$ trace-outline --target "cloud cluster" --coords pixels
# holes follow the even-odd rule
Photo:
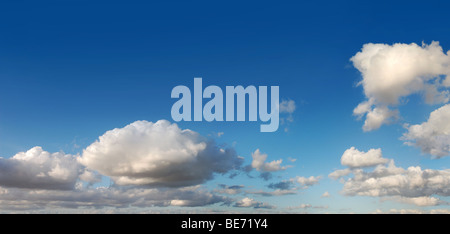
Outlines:
[[[10,158],[0,158],[0,186],[22,188],[36,189],[34,188],[43,189],[68,190],[73,189],[82,170],[75,157],[71,155],[60,152],[56,153],[50,153],[44,150],[40,147],[35,147],[27,151],[18,153]]]
[[[123,208],[130,210],[146,207],[186,206],[193,207],[215,204],[232,205],[239,207],[274,209],[275,206],[246,197],[237,201],[226,196],[239,194],[267,196],[277,196],[295,194],[299,188],[294,184],[300,184],[304,189],[318,182],[319,177],[297,177],[268,186],[275,191],[243,191],[244,185],[220,185],[210,193],[200,185],[213,178],[214,174],[236,173],[245,169],[241,167],[243,160],[233,149],[225,149],[216,145],[213,141],[209,140],[190,130],[182,130],[176,125],[163,120],[155,123],[144,121],[137,121],[122,128],[117,128],[106,132],[84,150],[81,155],[70,155],[62,152],[50,153],[39,147],[35,147],[25,152],[21,152],[8,159],[0,158],[0,210],[5,211],[36,210],[50,208],[55,210],[82,208],[108,209]],[[266,162],[267,156],[257,149],[252,155],[252,162],[245,170],[256,170],[265,176],[270,176],[274,172],[284,170],[290,166],[282,166],[282,159]],[[107,187],[97,187],[93,185],[102,181],[102,176],[108,176],[114,183]]]
[[[277,171],[284,170],[288,167],[286,166],[281,166],[282,160],[283,159],[276,160],[269,162],[265,162],[268,156],[269,155],[261,153],[259,149],[252,153],[252,159],[251,167],[261,172],[275,172]]]
[[[83,151],[82,155],[72,155],[61,152],[53,153],[45,151],[40,147],[35,147],[25,152],[20,152],[10,158],[0,158],[0,210],[6,211],[53,208],[57,209],[85,207],[98,208],[136,208],[154,206],[201,206],[218,203],[229,205],[234,201],[227,197],[209,192],[199,185],[212,178],[216,174],[223,174],[233,171],[240,172],[243,158],[238,156],[233,149],[219,147],[213,142],[190,130],[183,130],[165,120],[154,123],[145,121],[137,121],[126,126],[108,131]],[[92,186],[102,180],[101,176],[108,176],[115,182],[108,188]],[[240,186],[226,186],[221,188],[227,194],[240,191]]]
[[[433,195],[442,196],[450,196],[450,170],[441,170],[423,169],[418,166],[405,169],[395,165],[394,160],[388,160],[387,164],[382,164],[376,165],[371,171],[366,168],[356,167],[336,171],[330,174],[330,178],[336,179],[340,178],[344,185],[342,192],[344,195],[353,196],[389,197],[396,200],[414,204],[419,206],[436,205],[441,204],[438,198],[432,197]]]
[[[405,143],[409,145],[413,145],[419,147],[423,153],[429,154],[434,156],[438,158],[443,157],[448,155],[450,151],[450,104],[447,104],[432,112],[431,113],[427,121],[421,124],[413,125],[406,125],[407,132],[400,138],[406,141]]]
[[[414,204],[418,206],[434,206],[442,204],[444,204],[446,203],[442,201],[435,197],[424,196],[420,197],[407,197],[396,196],[392,197],[386,198],[386,200],[393,200],[397,202],[410,204]]]
[[[311,186],[318,184],[321,177],[319,176],[316,177],[312,176],[308,177],[296,176],[296,177],[285,180],[275,183],[270,183],[270,184],[266,186],[271,189],[273,189],[273,191],[264,191],[260,190],[256,191],[246,191],[246,193],[251,194],[255,194],[265,196],[277,196],[297,194],[298,189],[306,189],[310,187]]]
[[[199,186],[194,186],[190,187],[180,188],[175,189],[137,188],[113,187],[107,188],[103,187],[95,188],[86,188],[74,190],[27,190],[15,188],[0,188],[0,210],[4,211],[25,210],[33,210],[50,208],[57,209],[70,208],[68,209],[81,208],[100,209],[105,207],[110,208],[123,208],[136,209],[144,207],[190,206],[188,207],[202,206],[214,204],[225,204],[230,205],[232,201],[230,199],[223,196],[213,194],[203,189]]]
[[[276,208],[275,206],[265,203],[257,201],[251,198],[246,197],[241,200],[236,202],[234,206],[237,207],[254,208],[256,209],[261,208],[268,209],[272,209]]]
[[[296,109],[296,105],[295,101],[294,101],[290,99],[286,100],[282,100],[282,102],[280,102],[279,107],[280,114],[285,114],[284,116],[280,116],[280,124],[283,125],[288,125],[294,121],[293,113],[294,113]],[[284,131],[287,132],[289,131],[289,127],[287,126],[285,126]]]
[[[388,211],[383,211],[378,209],[374,212],[372,213],[377,214],[450,214],[450,210],[444,209],[435,209],[427,210],[409,209],[391,209]]]
[[[144,121],[137,121],[122,128],[118,128],[108,131],[84,150],[78,161],[89,169],[97,171],[104,175],[109,176],[119,185],[149,185],[163,187],[179,187],[200,184],[212,178],[215,173],[223,174],[240,167],[242,160],[233,149],[222,149],[213,142],[203,138],[197,133],[190,130],[182,130],[177,125],[161,120],[155,123]],[[273,169],[277,165],[270,164],[266,169]]]
[[[450,56],[444,52],[438,42],[433,42],[428,45],[424,44],[420,46],[414,43],[410,44],[405,44],[399,43],[391,45],[370,43],[363,46],[362,50],[351,58],[353,65],[362,73],[362,79],[359,84],[362,85],[367,100],[359,104],[354,110],[354,114],[361,118],[365,115],[365,122],[363,126],[363,131],[369,131],[377,129],[382,125],[390,122],[398,117],[398,111],[396,107],[402,100],[410,95],[418,93],[423,95],[426,103],[445,103],[449,101],[449,92],[445,89],[450,87]]]

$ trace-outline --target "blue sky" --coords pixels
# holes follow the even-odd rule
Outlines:
[[[430,194],[442,201],[432,206],[420,206],[400,201],[403,194],[381,196],[345,195],[342,183],[328,177],[334,170],[347,168],[341,164],[341,155],[352,146],[362,152],[382,148],[383,158],[394,159],[397,167],[419,166],[423,169],[446,170],[450,162],[448,158],[431,159],[432,155],[421,152],[420,147],[408,146],[400,138],[407,130],[402,124],[420,124],[426,121],[431,113],[447,102],[429,104],[417,93],[401,97],[404,104],[388,107],[399,110],[399,118],[372,131],[363,131],[364,117],[359,121],[352,110],[366,99],[364,87],[357,85],[364,77],[350,60],[367,43],[428,45],[437,40],[445,53],[450,49],[450,36],[447,13],[449,4],[443,1],[382,1],[372,2],[350,1],[317,1],[305,3],[290,1],[275,3],[267,1],[244,2],[240,1],[213,2],[209,1],[166,1],[162,3],[106,1],[68,1],[6,1],[0,5],[0,156],[6,159],[37,146],[50,153],[61,152],[84,158],[83,151],[107,131],[124,127],[138,120],[153,122],[163,119],[173,122],[170,111],[175,100],[170,98],[171,89],[179,84],[193,87],[193,77],[202,77],[204,86],[215,85],[223,88],[228,85],[280,86],[280,100],[293,100],[296,105],[292,122],[282,125],[276,133],[259,133],[259,123],[215,122],[178,122],[179,129],[190,129],[209,139],[214,139],[217,145],[231,147],[244,159],[243,166],[252,164],[252,155],[257,149],[268,155],[267,162],[282,159],[281,165],[290,167],[271,172],[272,178],[267,181],[258,177],[261,171],[254,168],[249,174],[242,172],[233,178],[215,173],[213,178],[197,184],[209,194],[224,196],[229,203],[220,202],[198,206],[156,205],[127,207],[141,211],[258,212],[367,213],[378,211],[406,210],[423,212],[450,209],[446,203],[450,200],[442,193]],[[318,181],[308,186],[292,181],[290,195],[263,196],[247,192],[256,190],[274,192],[268,185],[300,177],[315,177]],[[235,194],[219,194],[220,184],[244,186]],[[46,212],[92,210],[88,205],[72,210],[63,206],[54,210],[43,205]],[[102,181],[86,187],[90,189],[107,185],[111,179],[103,172]],[[20,193],[20,188],[3,183],[0,187]],[[175,195],[181,188],[162,187],[155,190],[173,189]],[[0,209],[5,212],[19,208],[8,206]],[[269,208],[254,208],[258,202]],[[112,205],[105,208],[125,212]],[[255,203],[239,202],[247,198]],[[321,197],[327,191],[331,197]],[[11,176],[4,172],[5,181]]]

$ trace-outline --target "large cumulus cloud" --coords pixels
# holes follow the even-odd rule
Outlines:
[[[215,173],[223,174],[240,167],[242,160],[233,149],[222,149],[213,142],[204,138],[194,131],[181,129],[176,125],[164,120],[155,122],[137,121],[122,128],[118,128],[108,131],[84,150],[79,162],[88,168],[99,172],[104,175],[109,176],[119,185],[150,185],[164,187],[177,187],[194,185],[202,183],[212,178]]]
[[[408,44],[399,43],[391,45],[370,43],[364,45],[361,51],[351,58],[353,65],[362,73],[362,79],[359,84],[362,85],[367,100],[359,104],[354,110],[354,114],[361,118],[365,115],[364,131],[369,131],[377,129],[384,124],[388,123],[397,118],[399,114],[396,106],[405,98],[412,94],[418,93],[423,95],[426,103],[445,103],[449,101],[449,93],[447,89],[450,85],[450,57],[448,53],[444,53],[443,49],[438,42],[433,42],[428,45],[424,44],[420,46],[414,43]]]

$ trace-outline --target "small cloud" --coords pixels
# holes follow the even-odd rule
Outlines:
[[[329,192],[328,191],[324,192],[321,196],[321,198],[327,198],[331,196]]]
[[[267,187],[275,190],[278,189],[283,190],[287,190],[291,189],[291,188],[293,184],[293,182],[291,181],[283,181],[276,183],[272,183],[267,186]]]
[[[242,185],[238,185],[228,186],[224,184],[219,184],[219,189],[215,189],[214,192],[224,194],[233,195],[238,194],[242,192],[242,188],[244,188],[244,186]]]
[[[287,114],[287,116],[285,115],[280,117],[280,124],[283,125],[290,125],[288,124],[294,122],[293,112],[296,110],[296,106],[295,101],[288,99],[290,100],[284,100],[281,102],[279,106],[280,114]],[[287,126],[285,127],[284,128],[284,132],[286,132],[286,134],[289,130],[288,126]]]
[[[409,197],[393,196],[395,197],[384,198],[383,201],[386,200],[392,200],[403,203],[416,205],[417,206],[434,206],[444,204],[446,204],[446,202],[442,201],[439,199],[435,197],[426,196],[416,197]]]
[[[295,158],[288,157],[288,161],[292,162],[296,162],[298,160]]]
[[[279,112],[282,113],[286,113],[291,114],[296,110],[296,106],[295,101],[288,99],[290,100],[282,100],[282,101],[279,106]]]
[[[304,204],[301,204],[297,206],[290,206],[286,208],[290,210],[301,209],[327,209],[330,207],[326,206],[314,206],[308,203]]]
[[[259,209],[257,208],[271,209],[275,209],[276,207],[267,203],[259,202],[251,198],[246,197],[239,201],[235,203],[234,207],[243,207],[252,208]]]
[[[382,157],[382,153],[381,149],[370,149],[369,151],[365,152],[360,151],[354,147],[350,147],[352,148],[346,150],[342,156],[341,159],[341,164],[348,167],[353,168],[370,167],[378,165],[387,163],[388,159]]]
[[[260,173],[259,177],[266,181],[270,180],[271,178],[272,180],[273,175],[272,177],[272,173],[268,172],[263,172],[261,173]]]
[[[288,166],[281,166],[282,160],[283,159],[276,160],[269,162],[265,162],[268,156],[269,155],[261,153],[259,149],[256,150],[256,151],[252,153],[252,157],[253,159],[251,165],[252,167],[258,171],[265,172],[272,172],[284,170],[288,168]]]
[[[321,176],[319,176],[313,177],[315,176],[305,177],[298,176],[294,178],[289,179],[291,180],[290,181],[299,183],[299,184],[303,186],[303,189],[309,188],[308,187],[319,183],[319,181],[321,178]]]

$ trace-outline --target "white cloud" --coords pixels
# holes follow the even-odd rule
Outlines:
[[[313,206],[310,204],[300,204],[299,208],[303,209],[310,208]]]
[[[348,175],[352,173],[352,170],[348,168],[345,169],[337,170],[336,170],[332,172],[327,176],[330,178],[336,180],[343,177]]]
[[[279,108],[280,113],[286,113],[291,114],[296,110],[296,106],[295,101],[291,100],[284,100],[280,103]]]
[[[82,180],[87,182],[91,185],[95,184],[96,183],[101,182],[101,175],[96,172],[94,172],[89,170],[85,170],[82,174],[80,174],[79,178]]]
[[[276,160],[269,162],[265,162],[268,156],[269,155],[261,153],[259,149],[252,153],[252,161],[251,166],[258,171],[265,172],[273,172],[277,171],[284,170],[288,167],[286,166],[281,166],[282,160],[283,159]]]
[[[448,91],[444,89],[450,86],[450,56],[444,52],[438,42],[433,42],[429,45],[405,44],[399,43],[391,45],[370,43],[363,46],[362,50],[351,58],[353,65],[362,73],[362,79],[359,84],[363,86],[365,96],[367,97],[367,101],[363,102],[354,109],[354,114],[361,117],[367,114],[363,130],[368,131],[377,129],[382,125],[390,122],[398,116],[398,111],[394,108],[399,104],[402,99],[407,97],[412,94],[419,93],[423,94],[427,103],[444,103],[449,101]]]
[[[294,119],[293,114],[296,109],[296,105],[295,101],[288,99],[290,100],[284,100],[279,104],[279,108],[280,114],[287,114],[287,115],[280,117],[280,124],[283,125],[288,125],[293,122],[294,122]],[[284,128],[284,132],[289,132],[289,127],[287,126],[285,127]]]
[[[387,163],[388,159],[383,158],[382,155],[381,149],[370,149],[368,152],[364,152],[360,151],[353,147],[350,147],[352,148],[346,150],[342,156],[341,159],[341,164],[348,167],[352,168],[365,167],[369,167]]]
[[[393,197],[388,200],[392,200],[403,203],[412,204],[418,206],[435,206],[443,203],[441,200],[435,197],[424,196],[420,197],[404,197],[396,196],[398,197]]]
[[[174,187],[196,185],[212,178],[214,173],[224,174],[231,170],[239,168],[243,158],[238,157],[233,149],[221,149],[214,142],[206,140],[197,133],[190,130],[182,130],[177,125],[161,119],[155,123],[144,121],[137,121],[122,128],[118,128],[108,131],[84,150],[79,162],[91,170],[95,170],[104,175],[109,176],[119,185],[150,185],[164,187]]]
[[[308,187],[319,183],[319,181],[321,178],[320,176],[314,177],[315,176],[305,177],[298,176],[294,178],[291,178],[290,180],[298,183],[303,186],[305,186],[302,188],[308,188]]]
[[[396,110],[392,110],[385,106],[380,106],[382,107],[376,107],[371,110],[367,112],[366,118],[363,126],[363,130],[366,131],[370,131],[376,129],[377,129],[383,125],[383,124],[387,124],[398,118],[398,111]]]
[[[330,193],[328,191],[324,192],[321,196],[321,198],[326,198],[331,197]]]
[[[389,211],[385,212],[384,212],[381,210],[377,209],[374,213],[377,214],[450,214],[450,210],[444,209],[435,209],[427,210],[409,209],[390,209]]]
[[[423,169],[418,166],[405,169],[395,165],[394,160],[390,160],[385,164],[378,165],[372,170],[365,170],[361,168],[348,168],[345,173],[341,170],[333,172],[329,176],[336,179],[342,176],[341,180],[344,184],[342,194],[349,196],[360,196],[383,197],[394,199],[401,202],[406,202],[420,206],[435,205],[442,204],[437,198],[432,197],[433,195],[442,196],[450,196],[450,170],[443,170]],[[344,180],[343,176],[353,175]]]
[[[275,206],[265,203],[257,201],[251,198],[246,197],[241,200],[236,202],[235,205],[235,207],[244,207],[259,208],[272,209],[276,208]]]
[[[432,112],[429,117],[428,121],[421,124],[408,126],[406,124],[407,131],[401,139],[406,141],[406,144],[410,145],[414,145],[420,148],[423,153],[430,154],[438,158],[443,157],[448,155],[450,151],[450,104],[447,104],[436,110]]]
[[[44,189],[69,190],[73,188],[81,171],[80,165],[76,161],[74,156],[60,152],[54,153],[50,153],[37,146],[25,152],[21,152],[8,159],[0,158],[0,186],[21,188]]]

